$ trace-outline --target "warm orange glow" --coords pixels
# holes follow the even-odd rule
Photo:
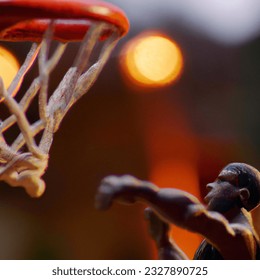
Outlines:
[[[128,78],[137,84],[148,87],[153,87],[164,86],[173,82],[179,77],[183,68],[183,57],[179,47],[173,40],[159,33],[145,33],[130,41],[123,50],[122,61],[123,68]]]
[[[200,154],[196,136],[193,131],[185,111],[179,102],[172,102],[168,95],[163,95],[159,94],[147,99],[141,98],[140,107],[142,126],[144,134],[144,140],[147,158],[149,177],[148,179],[160,187],[172,188],[177,188],[188,192],[199,198],[200,196],[198,161]],[[201,241],[201,237],[196,234],[186,231],[175,226],[172,226],[172,238],[185,253],[191,258],[193,258],[194,253]],[[152,252],[155,258],[158,252]]]
[[[199,189],[199,183],[198,172],[195,165],[192,161],[188,160],[178,159],[167,159],[154,165],[151,175],[151,180],[162,187],[173,187],[185,190],[189,192],[198,197],[200,196]]]
[[[6,49],[0,46],[0,77],[2,78],[5,88],[8,88],[19,69],[19,64],[17,60],[13,54]]]

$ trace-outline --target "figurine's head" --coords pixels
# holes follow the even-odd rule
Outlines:
[[[251,166],[243,163],[231,163],[224,168],[220,173],[217,178],[214,182],[207,185],[209,192],[205,199],[208,203],[209,210],[213,210],[221,212],[225,212],[236,206],[237,207],[242,208],[242,207],[249,211],[253,209],[259,204],[260,200],[260,174],[258,170]]]

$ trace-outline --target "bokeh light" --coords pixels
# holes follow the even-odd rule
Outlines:
[[[8,88],[10,85],[13,79],[17,73],[19,69],[19,64],[16,58],[11,52],[4,48],[5,47],[0,46],[0,77],[2,78],[5,88]]]
[[[183,57],[180,49],[176,42],[175,42],[170,38],[160,33],[150,32],[146,32],[133,39],[127,43],[122,52],[121,58],[121,64],[126,77],[136,84],[147,87],[158,87],[167,85],[177,80],[182,72],[183,66]]]

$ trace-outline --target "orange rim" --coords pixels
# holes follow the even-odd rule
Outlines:
[[[117,28],[120,36],[124,36],[129,31],[129,23],[126,16],[122,10],[115,6],[101,1],[87,0],[6,0],[2,0],[0,3],[0,39],[15,41],[28,40],[37,41],[41,39],[43,33],[42,31],[46,26],[46,21],[42,20],[44,19],[91,20],[106,22],[111,24]],[[62,41],[77,41],[81,40],[91,23],[76,21],[66,23],[64,20],[63,23],[55,25],[55,35],[58,34],[55,39]],[[109,30],[105,33],[109,34]]]

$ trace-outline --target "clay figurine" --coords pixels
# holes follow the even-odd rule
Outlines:
[[[128,175],[122,176],[109,176],[103,179],[97,193],[96,200],[96,208],[104,210],[108,209],[114,201],[122,203],[131,204],[138,202],[146,203],[149,207],[145,211],[145,215],[149,222],[150,233],[156,244],[160,259],[188,259],[185,254],[169,236],[169,224],[174,224],[189,231],[200,234],[204,239],[195,253],[194,259],[225,259],[229,260],[242,259],[260,259],[260,245],[259,240],[252,223],[250,211],[259,205],[260,199],[260,174],[258,170],[251,166],[243,163],[232,163],[223,168],[215,181],[207,185],[208,193],[205,198],[206,206],[202,204],[199,200],[190,194],[181,190],[172,188],[160,188],[153,184],[147,181],[142,181]]]

